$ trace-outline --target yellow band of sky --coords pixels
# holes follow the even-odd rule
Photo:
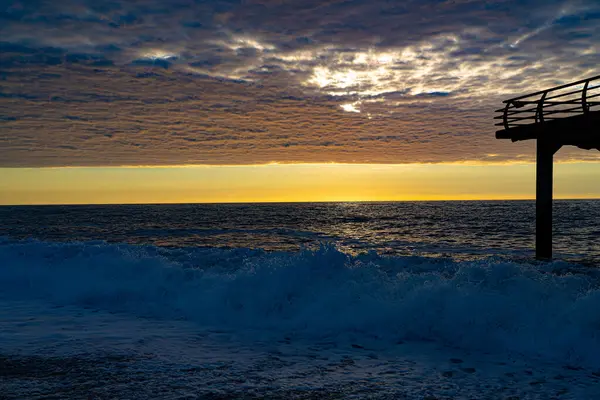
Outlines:
[[[169,203],[260,202],[358,201],[524,199],[532,199],[535,195],[535,164],[478,165],[454,164],[414,164],[392,165],[370,164],[269,164],[265,165],[232,166],[130,167],[23,168],[0,168],[0,205],[41,204]],[[600,163],[556,163],[555,168],[555,198],[600,198]]]

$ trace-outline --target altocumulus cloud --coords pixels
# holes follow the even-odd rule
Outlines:
[[[533,144],[515,145],[494,140],[492,112],[503,97],[600,73],[600,4],[596,1],[503,0],[487,1],[453,0],[444,1],[294,0],[204,1],[179,0],[113,1],[3,1],[0,18],[0,167],[103,165],[244,164],[275,162],[328,162],[387,163],[531,160]],[[560,158],[581,160],[597,159],[596,153],[573,150],[561,150]]]

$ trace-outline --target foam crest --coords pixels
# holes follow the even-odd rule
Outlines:
[[[395,343],[399,340],[431,340],[465,349],[515,352],[582,365],[600,366],[600,279],[597,272],[558,262],[539,265],[517,263],[499,259],[468,261],[415,257],[383,257],[373,253],[351,256],[326,245],[315,251],[269,253],[247,249],[162,249],[150,246],[119,245],[96,242],[66,244],[3,239],[0,243],[0,293],[6,298],[43,298],[55,304],[78,305],[150,318],[191,320],[199,326],[232,329],[252,335],[259,334],[333,340],[358,340],[362,343]]]

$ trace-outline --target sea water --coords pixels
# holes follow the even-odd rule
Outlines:
[[[56,397],[137,398],[492,398],[600,398],[600,233],[600,201],[557,201],[554,245],[559,259],[545,264],[533,260],[534,203],[530,202],[460,202],[92,206],[0,207],[0,385],[8,398]]]
[[[325,242],[334,243],[337,248],[351,254],[373,250],[381,254],[400,255],[450,256],[464,259],[473,256],[505,255],[529,258],[533,255],[535,220],[535,203],[531,201],[457,201],[453,202],[323,203],[138,205],[6,207],[0,207],[0,236],[67,242],[99,240],[111,243],[141,244],[168,247],[250,248],[254,249],[296,251],[302,248],[315,248]],[[559,201],[554,206],[554,250],[558,258],[597,261],[600,257],[600,200]]]

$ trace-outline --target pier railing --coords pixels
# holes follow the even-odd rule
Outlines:
[[[503,121],[494,125],[503,126],[506,130],[520,126],[547,122],[558,119],[580,115],[585,115],[593,111],[600,111],[600,75],[586,79],[503,101],[505,107],[495,111],[503,114],[493,118]]]

